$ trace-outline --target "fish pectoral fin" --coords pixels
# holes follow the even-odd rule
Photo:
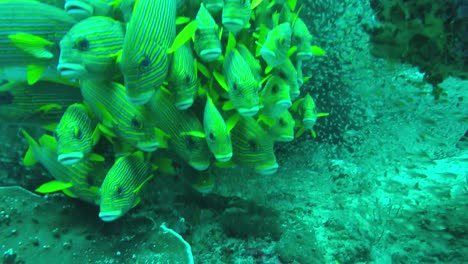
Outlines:
[[[228,118],[228,120],[226,122],[227,131],[229,132],[233,129],[240,119],[240,114],[237,113]]]
[[[220,162],[218,161],[214,162],[214,165],[219,168],[234,168],[235,166],[234,162],[231,159],[230,161],[224,162]]]
[[[132,206],[132,208],[136,207],[141,201],[141,197],[139,195],[135,200]]]
[[[41,136],[38,141],[41,146],[53,152],[56,152],[57,150],[57,141],[54,137],[50,135],[45,134]]]
[[[42,128],[47,131],[52,132],[54,132],[56,130],[58,123],[48,123],[50,124],[41,125],[41,129]]]
[[[54,44],[50,41],[41,37],[36,36],[31,34],[23,33],[15,33],[17,34],[12,34],[8,36],[9,38],[15,46],[32,55],[37,58],[46,59],[50,59],[54,57],[54,54],[45,48]]]
[[[44,105],[36,109],[35,110],[36,114],[38,112],[46,114],[47,113],[53,110],[61,110],[62,108],[62,106],[58,104],[54,103],[51,103]]]
[[[66,195],[72,198],[78,198],[78,196],[68,189],[63,189],[62,192]]]
[[[214,76],[216,80],[223,89],[227,92],[229,91],[228,85],[227,85],[226,81],[225,76],[220,73],[215,71],[214,73],[213,71],[213,76]]]
[[[93,131],[92,138],[92,145],[95,146],[99,141],[101,133],[100,132],[99,128],[96,126],[95,130]]]
[[[117,136],[111,129],[104,125],[100,123],[98,125],[98,129],[99,129],[101,133],[102,132],[108,139],[110,142],[112,140],[109,140],[111,138],[116,138]]]
[[[53,180],[43,184],[36,189],[35,192],[42,193],[50,193],[60,191],[62,191],[73,186],[73,184],[55,180]]]
[[[301,126],[298,132],[296,133],[295,138],[297,138],[301,136],[305,131],[306,130],[305,127]]]
[[[181,131],[180,136],[191,136],[199,138],[205,138],[206,136],[203,132],[199,131],[190,131],[186,132],[182,132]]]
[[[102,162],[106,160],[105,159],[102,155],[96,153],[93,153],[89,156],[89,160],[98,162]]]
[[[40,80],[45,70],[45,66],[41,65],[31,64],[27,66],[27,81],[28,85],[32,85],[36,83],[36,82]]]
[[[317,46],[312,46],[311,49],[312,54],[315,56],[326,56],[326,52],[321,47]]]
[[[222,109],[224,111],[229,111],[235,109],[235,108],[232,102],[231,101],[227,101],[227,102],[223,104]]]
[[[314,139],[315,137],[316,139],[317,135],[314,129],[309,130],[311,131],[311,135],[312,135]]]

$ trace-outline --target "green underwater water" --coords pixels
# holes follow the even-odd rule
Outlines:
[[[16,117],[7,106],[12,98],[5,93],[0,94],[0,194],[0,251],[3,263],[344,263],[468,263],[467,215],[468,209],[467,87],[466,50],[466,5],[461,1],[400,1],[319,0],[297,2],[304,5],[299,13],[313,37],[313,44],[324,49],[327,56],[315,56],[302,64],[303,74],[311,78],[301,87],[301,96],[310,93],[315,101],[318,112],[328,112],[329,116],[319,118],[314,127],[316,138],[307,132],[290,142],[275,142],[274,151],[279,168],[273,175],[261,175],[250,166],[222,168],[213,165],[206,171],[197,171],[176,155],[160,150],[154,152],[178,161],[176,173],[163,173],[161,169],[140,189],[140,203],[114,222],[104,222],[99,218],[100,206],[69,197],[61,192],[46,194],[34,193],[35,189],[54,178],[42,165],[23,166],[28,145],[20,129],[26,130],[36,139],[47,132],[37,124],[59,119],[63,113],[54,108],[46,115],[31,119]],[[107,139],[102,137],[95,150],[105,158],[108,170],[114,159],[114,147]],[[67,93],[60,102],[65,104],[80,99],[78,93]],[[203,119],[203,108],[194,104],[197,119]],[[92,175],[102,175],[103,171],[95,170]]]

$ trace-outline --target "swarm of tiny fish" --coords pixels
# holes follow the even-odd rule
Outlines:
[[[302,62],[326,54],[321,48],[313,45],[312,37],[300,15],[301,7],[296,0],[81,0],[0,0],[0,79],[4,80],[0,87],[0,116],[2,120],[34,123],[49,131],[36,140],[25,130],[21,131],[30,147],[24,158],[25,167],[40,162],[55,179],[40,186],[36,191],[40,193],[62,192],[68,195],[100,206],[99,217],[104,221],[112,221],[119,218],[140,202],[140,190],[159,174],[179,174],[176,164],[192,167],[193,188],[203,193],[211,192],[214,182],[210,167],[231,168],[237,166],[248,167],[260,174],[274,174],[279,166],[274,151],[275,142],[290,142],[307,131],[315,137],[314,126],[318,118],[329,114],[318,112],[312,95],[300,90],[309,77],[303,75]],[[114,153],[96,153],[95,147],[102,139],[112,143]]]

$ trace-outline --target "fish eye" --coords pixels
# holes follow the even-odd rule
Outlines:
[[[284,127],[286,124],[285,120],[282,118],[281,117],[278,121],[279,125],[282,127]]]
[[[232,85],[232,89],[233,91],[237,91],[237,87],[236,83],[233,83]]]
[[[186,76],[185,79],[185,83],[188,84],[192,81],[191,80],[190,76]]]
[[[83,38],[84,39],[80,39],[76,44],[76,48],[81,51],[85,51],[89,49],[89,41],[87,39]]]
[[[144,68],[148,67],[149,66],[151,62],[148,56],[144,56],[146,57],[140,62],[140,66]]]
[[[213,133],[211,131],[208,135],[208,137],[210,141],[214,141],[215,139],[215,137]]]
[[[193,138],[189,136],[189,137],[186,138],[186,142],[188,147],[191,148],[195,145],[195,142]]]
[[[254,140],[250,140],[247,142],[251,151],[256,151],[258,147],[257,141],[256,143]]]
[[[116,194],[120,196],[123,192],[123,188],[120,186],[119,186],[116,191]]]
[[[299,37],[297,35],[293,35],[292,37],[294,42],[299,42]]]
[[[83,133],[82,134],[82,129],[80,128],[76,130],[75,133],[74,137],[77,139],[82,139]]]
[[[275,84],[272,88],[272,93],[276,94],[279,90],[278,86],[276,85]]]
[[[142,122],[139,121],[136,115],[132,118],[131,123],[132,127],[139,129],[143,128],[142,127]]]

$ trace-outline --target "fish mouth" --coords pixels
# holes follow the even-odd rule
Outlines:
[[[226,29],[227,28],[230,31],[237,31],[243,28],[244,23],[243,20],[234,18],[227,18],[223,17],[222,22],[222,23]]]
[[[258,105],[253,107],[249,108],[239,108],[238,111],[242,116],[250,117],[253,116],[258,113],[259,109]]]
[[[291,90],[290,93],[291,100],[292,98],[293,100],[297,98],[300,94],[300,92],[298,89],[297,91]]]
[[[71,165],[75,164],[79,162],[83,159],[84,155],[82,152],[73,152],[69,153],[63,154],[58,155],[57,160],[59,162],[64,165]]]
[[[82,65],[74,63],[59,63],[57,67],[57,69],[63,77],[72,78],[76,78],[81,77],[88,72],[86,70]]]
[[[199,171],[203,171],[207,169],[210,165],[210,163],[208,162],[198,162],[190,161],[189,164],[190,166]]]
[[[220,162],[226,162],[230,160],[232,158],[233,154],[232,152],[227,154],[221,155],[215,155],[216,160]]]
[[[181,110],[185,110],[192,106],[194,102],[193,98],[185,100],[184,101],[176,102],[175,105],[177,109]]]
[[[308,129],[312,129],[314,126],[316,122],[316,118],[305,118],[302,120],[303,122],[304,127]]]
[[[118,210],[114,211],[102,212],[99,213],[99,217],[102,221],[107,222],[109,222],[114,221],[122,216],[122,211]]]
[[[261,55],[267,63],[269,65],[273,67],[277,66],[278,64],[279,63],[275,63],[277,59],[277,57],[275,53],[271,50],[264,47],[263,46],[260,50]]]
[[[306,52],[302,51],[303,52],[297,52],[296,57],[299,60],[308,60],[314,55],[310,52]]]
[[[82,19],[88,17],[92,15],[94,11],[93,6],[82,2],[80,1],[66,1],[65,5],[64,3],[64,8],[66,12],[75,17],[78,18]]]
[[[139,149],[146,152],[152,152],[156,151],[159,147],[159,142],[138,142],[136,146]]]
[[[223,3],[219,4],[221,3],[204,3],[204,4],[206,8],[207,9],[211,12],[217,12],[221,10],[223,8],[224,4]]]
[[[291,107],[292,105],[292,104],[291,100],[284,99],[286,100],[281,100],[276,103],[276,106],[279,108],[287,109]]]
[[[155,91],[156,90],[152,89],[149,91],[141,93],[138,95],[137,96],[129,95],[127,89],[127,99],[131,104],[136,105],[142,105],[148,103],[151,99],[155,93]]]
[[[205,49],[201,51],[199,55],[204,60],[208,62],[215,60],[220,56],[221,56],[222,52],[220,48],[212,48],[210,49]]]
[[[255,168],[256,172],[262,175],[271,175],[277,172],[279,165],[276,163],[275,163],[271,165],[271,166],[259,168]]]

